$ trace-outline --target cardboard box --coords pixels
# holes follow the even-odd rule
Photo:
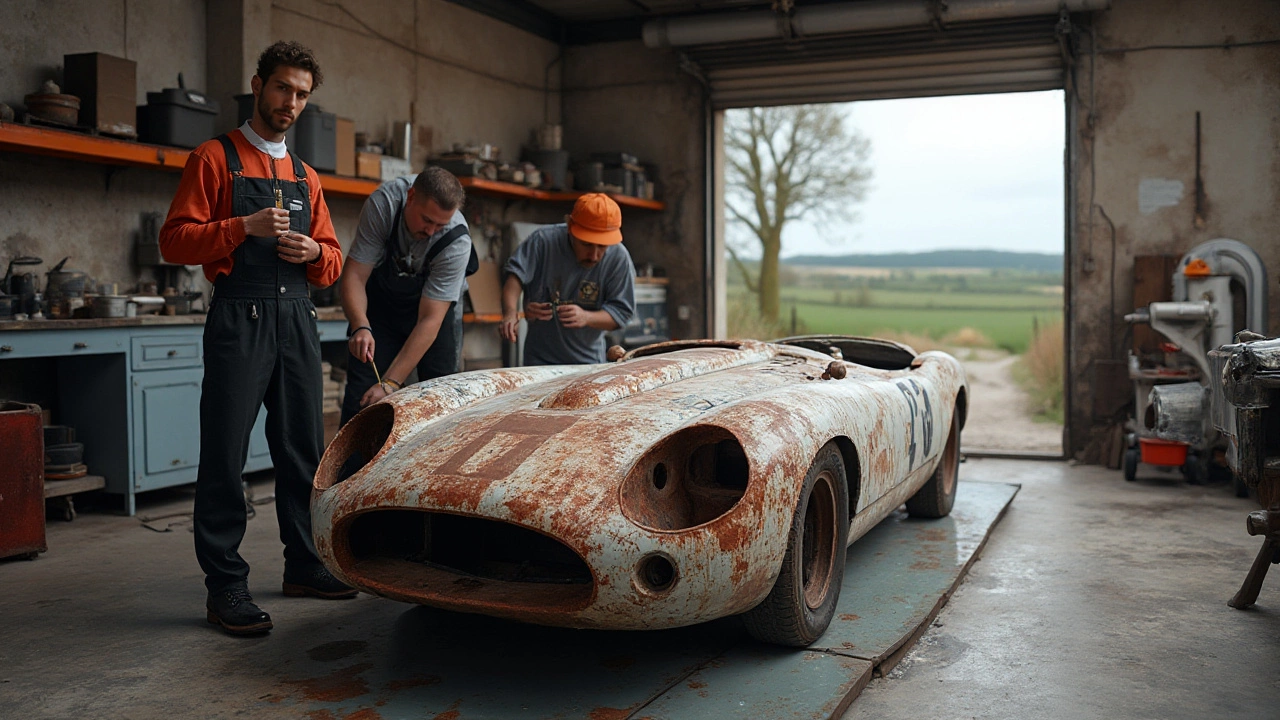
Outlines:
[[[343,176],[356,176],[356,170],[355,133],[353,120],[339,117],[336,121],[336,163],[335,174]]]
[[[499,269],[497,263],[483,259],[479,264],[477,272],[467,278],[468,291],[473,311],[478,315],[500,315],[502,311],[501,302],[501,285]]]
[[[64,79],[61,92],[77,96],[80,100],[79,124],[109,135],[136,138],[137,98],[136,62],[102,53],[64,54]]]
[[[363,178],[382,180],[382,161],[383,157],[380,153],[358,152],[356,155],[356,176]]]

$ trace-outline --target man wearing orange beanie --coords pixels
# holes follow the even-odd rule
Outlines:
[[[613,199],[602,193],[588,193],[578,199],[566,223],[547,226],[535,231],[518,247],[505,266],[506,276],[502,292],[503,318],[499,330],[506,340],[516,343],[521,292],[525,297],[524,311],[528,326],[524,349],[524,365],[605,363],[605,332],[623,327],[635,313],[634,285],[635,271],[631,258],[622,244],[620,208]]]

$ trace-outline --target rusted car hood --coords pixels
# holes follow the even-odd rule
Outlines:
[[[942,446],[949,416],[918,424],[901,395],[920,392],[926,405],[964,385],[963,372],[951,356],[928,352],[917,359],[917,370],[878,370],[846,362],[843,380],[823,379],[830,356],[801,348],[746,341],[729,347],[705,346],[603,365],[507,369],[459,374],[408,388],[379,403],[395,413],[389,436],[375,457],[353,476],[335,485],[335,463],[328,452],[317,476],[313,508],[317,548],[331,569],[362,587],[395,598],[548,623],[596,627],[659,627],[686,624],[745,610],[768,592],[785,548],[785,531],[796,503],[797,483],[817,449],[840,427],[855,428],[864,474],[859,510],[907,478],[926,477]],[[488,599],[474,606],[460,595],[445,597],[352,577],[352,559],[331,543],[337,524],[379,508],[405,508],[487,518],[526,527],[559,540],[584,559],[594,575],[593,595],[585,605],[536,611]],[[750,465],[750,483],[739,505],[715,521],[677,533],[642,527],[621,512],[619,488],[635,462],[659,440],[680,428],[704,424],[725,428],[740,441]],[[659,601],[638,595],[625,573],[634,556],[661,551],[679,562],[684,585]]]

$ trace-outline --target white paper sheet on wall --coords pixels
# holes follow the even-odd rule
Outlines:
[[[1184,191],[1184,185],[1183,181],[1158,178],[1145,178],[1140,181],[1138,190],[1139,198],[1139,210],[1142,215],[1149,215],[1162,208],[1176,206],[1181,201]]]

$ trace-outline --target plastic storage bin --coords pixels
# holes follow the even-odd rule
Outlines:
[[[295,135],[296,145],[290,143],[290,149],[296,151],[301,159],[318,171],[333,173],[336,169],[337,119],[336,114],[325,112],[318,106],[308,105],[299,116],[295,123],[296,131]]]
[[[147,92],[148,103],[137,108],[140,141],[191,148],[213,137],[216,118],[219,111],[218,103],[207,98],[203,93],[182,88],[168,88],[158,92]]]
[[[1186,463],[1188,448],[1187,443],[1144,437],[1139,439],[1141,461],[1146,464],[1166,466],[1180,466]]]
[[[317,171],[332,173],[337,170],[337,116],[333,113],[324,112],[318,105],[308,105],[285,134],[288,149]],[[253,113],[254,98],[251,93],[233,96],[237,103],[238,125],[242,125]]]

